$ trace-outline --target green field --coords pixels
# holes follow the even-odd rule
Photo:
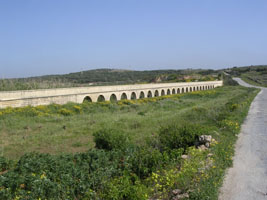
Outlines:
[[[183,194],[188,194],[190,199],[217,199],[218,190],[222,182],[224,170],[232,164],[233,147],[242,123],[246,115],[251,102],[259,90],[237,86],[225,86],[212,90],[138,100],[126,100],[115,103],[106,102],[100,103],[69,104],[19,108],[8,108],[0,111],[0,142],[1,147],[0,168],[0,199],[146,199],[150,198],[169,199],[173,197],[172,190],[179,188]],[[207,150],[198,150],[193,146],[198,137],[203,134],[212,135],[216,142]],[[181,159],[181,154],[188,154],[188,159]]]
[[[241,75],[241,79],[248,83],[252,85],[264,87],[267,87],[267,69],[265,73],[265,74],[260,73],[262,72],[253,72],[245,73]]]

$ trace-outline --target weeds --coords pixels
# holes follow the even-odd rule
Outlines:
[[[203,91],[171,96],[128,101],[124,100],[115,104],[107,102],[101,103],[95,103],[58,105],[18,108],[8,108],[1,111],[1,141],[5,141],[4,155],[14,155],[19,160],[12,162],[4,157],[0,157],[0,199],[7,199],[137,199],[171,199],[175,197],[173,190],[179,189],[181,193],[188,195],[190,199],[217,199],[219,186],[221,186],[225,169],[231,165],[234,152],[234,146],[240,127],[247,113],[250,104],[259,90],[240,87],[223,87],[210,91]],[[196,149],[194,144],[200,134],[212,135],[216,140],[208,150]],[[49,150],[55,147],[54,155],[44,153],[47,149],[39,149],[39,153],[32,153],[36,146],[42,147],[51,143]],[[91,139],[91,148],[86,147],[87,151],[76,153],[70,151],[76,148],[83,148],[82,144],[90,143],[87,138]],[[30,152],[22,155],[16,151],[14,144],[19,145]],[[186,159],[181,158],[181,154],[188,154]],[[93,143],[96,148],[92,148]]]

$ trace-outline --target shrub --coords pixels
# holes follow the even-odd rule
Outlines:
[[[10,162],[5,158],[1,156],[0,157],[0,172],[2,172],[8,169],[9,169],[10,165]]]
[[[203,134],[204,132],[204,127],[203,127],[199,125],[187,124],[183,125],[171,124],[173,125],[168,125],[168,126],[161,129],[159,135],[159,139],[163,149],[174,149],[183,148],[184,150],[190,146],[193,146],[197,139],[199,135]]]
[[[63,108],[59,110],[59,114],[66,116],[69,116],[73,114],[72,111],[65,108]]]
[[[143,185],[141,183],[138,177],[132,174],[130,175],[126,173],[123,174],[125,175],[118,177],[117,177],[110,181],[106,183],[105,187],[104,185],[104,190],[101,196],[103,198],[101,199],[112,200],[119,200],[123,199],[134,200],[144,200],[148,199],[147,190],[147,188]]]
[[[129,139],[128,138],[126,135],[119,131],[111,129],[105,129],[105,128],[98,131],[93,134],[94,137],[95,147],[99,149],[111,150],[116,149],[125,149],[125,148],[127,145]]]
[[[156,170],[163,162],[163,156],[161,152],[159,150],[152,148],[144,146],[137,148],[135,152],[131,155],[130,160],[129,162],[131,166],[131,170],[141,178],[146,177],[150,175],[152,171]]]
[[[223,85],[226,86],[235,86],[239,84],[234,80],[233,80],[231,76],[227,75],[224,75],[223,78]]]

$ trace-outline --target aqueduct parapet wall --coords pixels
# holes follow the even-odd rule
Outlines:
[[[201,90],[213,89],[213,88],[224,85],[222,81],[208,81],[206,82],[171,83],[151,84],[144,84],[124,85],[106,86],[84,87],[62,88],[33,90],[11,91],[0,92],[0,108],[13,107],[21,107],[30,105],[32,106],[43,105],[47,105],[52,103],[61,104],[65,104],[69,102],[81,103],[86,100],[94,102],[101,101],[117,100],[126,99],[133,99],[146,98],[173,94],[191,92]]]

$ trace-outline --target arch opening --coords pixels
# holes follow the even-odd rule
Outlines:
[[[126,93],[123,93],[121,96],[121,100],[127,99],[127,97]]]
[[[177,89],[177,94],[180,94],[180,88]]]
[[[190,87],[190,92],[192,92],[192,87]]]
[[[97,102],[104,102],[105,101],[105,97],[103,95],[99,95],[98,100],[97,98]]]
[[[182,88],[182,93],[184,93],[184,88]]]
[[[176,92],[174,88],[172,91],[172,94],[176,94]]]
[[[152,92],[150,91],[148,91],[147,97],[150,98],[152,97]]]
[[[115,94],[112,94],[110,97],[110,102],[117,102],[117,98]]]
[[[131,100],[135,100],[136,98],[136,94],[137,93],[133,92],[131,94]]]
[[[139,99],[145,98],[144,92],[142,91],[141,90],[139,97]]]
[[[171,93],[170,89],[167,90],[167,95],[170,95]]]
[[[93,102],[92,101],[91,97],[87,96],[86,96],[83,101],[83,103],[89,102]]]
[[[186,94],[188,92],[188,88],[186,88]]]
[[[165,95],[165,91],[163,90],[161,90],[161,96],[164,96]]]
[[[158,97],[159,95],[159,93],[157,89],[154,94],[154,97]]]

